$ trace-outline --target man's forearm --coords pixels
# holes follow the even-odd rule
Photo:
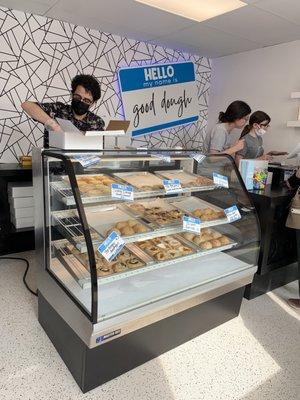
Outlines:
[[[27,102],[22,103],[22,109],[31,117],[39,122],[40,122],[43,124],[45,124],[47,120],[49,120],[50,117],[49,116],[39,105],[35,103],[30,101],[25,101]]]

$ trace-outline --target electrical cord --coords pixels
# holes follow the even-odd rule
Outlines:
[[[23,276],[23,282],[28,291],[34,295],[34,296],[38,296],[38,293],[32,290],[28,285],[26,281],[26,277],[30,266],[28,260],[24,259],[25,258],[13,257],[2,257],[1,255],[0,260],[13,260],[24,261],[26,264],[26,269]]]

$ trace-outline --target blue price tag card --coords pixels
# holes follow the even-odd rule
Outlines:
[[[111,186],[111,195],[113,198],[125,200],[129,201],[133,201],[134,199],[134,191],[132,186],[128,185],[124,185],[113,183]]]
[[[214,172],[213,175],[213,180],[215,184],[215,185],[227,188],[229,188],[228,177],[226,176],[224,176]]]
[[[77,161],[85,168],[87,168],[91,166],[99,164],[101,160],[99,156],[89,155],[75,155],[74,158]]]
[[[184,230],[200,234],[201,230],[201,221],[200,219],[187,216],[184,216],[183,219],[183,230]]]
[[[169,163],[171,162],[171,157],[169,155],[165,154],[159,154],[161,153],[153,154],[152,152],[151,157],[161,159],[161,160],[166,162]]]
[[[203,154],[199,153],[192,153],[191,155],[190,153],[190,158],[192,158],[198,162],[199,163],[200,163],[207,157]]]
[[[238,220],[241,219],[241,215],[236,205],[233,205],[233,206],[226,209],[224,211],[226,215],[229,222],[233,222]]]
[[[104,240],[106,241],[102,242],[98,248],[99,253],[108,261],[110,261],[114,259],[120,252],[124,246],[125,244],[124,240],[114,231]]]
[[[163,184],[166,191],[166,193],[177,193],[182,191],[181,183],[180,180],[176,179],[172,180],[163,180]]]

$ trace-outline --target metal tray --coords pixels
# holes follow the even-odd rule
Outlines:
[[[80,184],[79,189],[81,194],[82,202],[87,203],[104,202],[111,201],[118,202],[118,200],[111,198],[111,187],[97,183],[97,181],[93,182],[92,180],[95,178],[106,178],[113,183],[119,183],[119,181],[115,178],[105,174],[85,174],[81,175],[76,175],[77,180],[81,181],[81,177],[87,179],[91,179],[91,183],[86,183],[86,192],[80,189]],[[70,187],[69,177],[64,174],[59,181],[51,182],[50,185],[53,190],[55,194],[64,204],[69,205],[74,205],[75,202],[72,191]],[[103,194],[97,191],[101,190],[102,187],[105,191]]]
[[[184,214],[181,210],[177,209],[174,205],[169,202],[167,202],[162,199],[152,199],[148,200],[131,203],[130,205],[124,203],[123,206],[127,210],[133,215],[137,217],[143,218],[144,220],[152,222],[155,226],[160,227],[179,226],[182,222],[182,218]],[[160,209],[162,213],[165,212],[175,212],[180,213],[177,220],[163,222],[154,217],[149,213],[137,208],[138,206],[146,208],[152,208],[156,207]]]
[[[156,171],[155,173],[165,179],[176,179],[180,180],[181,184],[182,187],[193,191],[200,190],[208,190],[213,189],[216,187],[214,183],[211,179],[195,174],[179,169],[181,170],[170,170]],[[199,184],[197,180],[200,178],[206,179],[206,183],[202,184]]]
[[[195,210],[200,209],[210,208],[218,212],[223,211],[223,209],[203,200],[193,196],[188,196],[190,197],[186,197],[179,199],[170,199],[169,202],[179,209],[188,214],[194,217],[193,213]],[[220,218],[214,219],[208,221],[202,220],[201,226],[203,228],[215,225],[219,225],[229,223],[224,213],[224,218]]]
[[[151,226],[144,221],[138,218],[134,218],[124,209],[120,208],[115,205],[109,206],[102,206],[89,207],[85,209],[88,224],[104,238],[109,235],[111,230],[117,231],[122,237],[126,237],[129,241],[133,240],[137,235],[142,237],[143,233],[148,233],[152,230]],[[125,223],[128,222],[127,231],[128,229],[131,231],[126,232],[126,228]],[[140,232],[138,231],[140,228]]]
[[[188,244],[190,246],[198,252],[205,252],[205,254],[209,251],[215,250],[219,251],[223,251],[224,250],[229,249],[237,245],[237,242],[233,241],[229,236],[225,235],[222,234],[222,233],[212,229],[207,229],[213,233],[218,233],[223,236],[227,236],[226,237],[229,242],[225,244],[215,247],[210,248],[212,249],[202,249],[199,244],[194,242],[194,238],[199,238],[202,236],[191,232],[187,232],[187,231],[178,235],[184,243]],[[205,240],[205,242],[210,242],[213,240],[219,240],[219,238],[213,238]],[[188,235],[192,235],[195,237],[191,238],[186,237],[187,233]],[[203,233],[212,236],[207,233],[205,233],[201,231],[201,234]]]
[[[139,191],[154,192],[160,191],[164,191],[164,187],[162,181],[162,179],[149,172],[143,171],[141,172],[130,172],[116,173],[113,175],[120,179],[129,184]]]
[[[179,236],[169,235],[162,238],[157,238],[137,243],[136,244],[140,249],[148,255],[156,262],[167,261],[172,260],[190,255],[196,252],[192,246],[185,241]],[[171,252],[176,253],[180,245],[185,247],[187,249],[191,251],[185,255],[179,254],[175,254],[167,259],[167,252]],[[151,246],[157,254],[157,257],[155,257],[155,253],[151,252],[149,249],[142,247],[147,241],[150,247]],[[173,245],[170,245],[170,241],[174,241]]]

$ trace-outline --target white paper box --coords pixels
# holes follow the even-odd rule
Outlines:
[[[11,207],[10,211],[12,216],[13,217],[17,219],[26,217],[26,218],[35,216],[34,215],[34,207],[19,208],[15,208]]]
[[[11,208],[17,209],[21,208],[32,207],[34,203],[33,197],[24,197],[16,198],[8,197]]]
[[[14,198],[25,197],[32,197],[33,195],[33,187],[31,182],[9,182],[8,185],[8,194],[9,196]]]
[[[86,136],[80,133],[74,132],[57,132],[49,131],[49,147],[53,147],[61,149],[72,150],[99,150],[103,149],[103,136]]]
[[[15,219],[13,216],[11,220],[16,229],[32,227],[34,226],[34,221],[33,217],[23,218],[21,218]]]

